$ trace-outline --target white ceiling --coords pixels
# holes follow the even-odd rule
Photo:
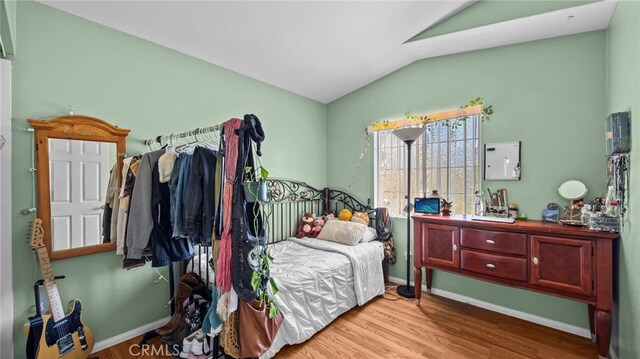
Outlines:
[[[176,1],[141,0],[135,1],[115,1],[93,0],[73,1],[39,0],[44,4],[167,47],[323,103],[328,103],[419,59],[602,29],[607,27],[615,6],[615,1],[610,0],[499,23],[406,43],[406,41],[421,31],[472,4],[473,0],[425,1]]]

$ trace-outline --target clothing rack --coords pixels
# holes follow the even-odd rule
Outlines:
[[[168,144],[178,144],[175,142],[182,142],[186,139],[192,137],[197,141],[201,140],[196,137],[202,135],[208,135],[215,132],[222,130],[223,126],[222,124],[219,124],[206,127],[198,128],[188,131],[174,133],[167,135],[157,136],[157,137],[145,140],[144,143],[149,150],[155,150],[159,149]]]
[[[216,141],[217,139],[210,135],[222,130],[224,124],[219,124],[191,130],[163,135],[143,141],[149,151],[158,150],[168,145],[170,146],[202,142]],[[169,273],[169,292],[171,312],[171,316],[174,316],[176,302],[175,293],[175,278],[173,262],[170,262],[168,267]],[[208,288],[210,279],[208,266],[203,276],[199,262],[196,270],[194,258],[191,258],[192,271],[197,273]],[[214,354],[213,358],[225,357],[224,352],[220,351],[219,339],[217,335],[212,341],[211,348]],[[203,244],[197,245],[197,252],[200,257],[204,254],[205,258],[209,258],[211,247]],[[148,340],[158,336],[155,330],[151,330],[143,335],[140,345],[146,344]],[[188,261],[180,263],[179,271],[180,275],[184,274]]]
[[[210,146],[221,140],[218,135],[224,129],[224,124],[218,124],[206,127],[198,128],[188,131],[180,132],[148,139],[144,143],[149,151],[159,150],[165,148],[167,152],[180,156],[180,153],[187,152],[193,145],[198,144],[213,150],[215,146]],[[208,244],[206,238],[203,238],[203,242],[197,245],[197,270],[195,267],[196,263],[195,256],[191,259],[192,266],[190,271],[198,273],[200,278],[204,280],[207,290],[209,290],[209,267],[208,259],[212,250],[212,244]],[[246,128],[239,129],[246,134],[247,138],[256,143],[256,153],[260,156],[260,145],[264,138],[264,133],[260,121],[254,114],[244,116],[244,124]],[[225,353],[221,349],[219,335],[211,339],[207,334],[207,341],[213,342],[211,346],[213,358],[226,357]],[[177,300],[173,296],[175,284],[175,280],[170,277],[170,286],[172,301],[172,310]],[[182,274],[188,270],[185,265],[189,262],[185,261],[181,263],[180,273]],[[169,270],[173,275],[173,269],[170,264]],[[230,151],[232,155],[236,153],[235,151]],[[205,272],[203,277],[202,272],[203,268]],[[237,144],[242,146],[242,141]],[[232,161],[236,161],[235,156]],[[235,121],[241,121],[236,118]],[[148,339],[146,335],[144,339]]]

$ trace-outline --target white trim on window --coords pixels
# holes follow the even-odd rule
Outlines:
[[[10,60],[0,59],[0,134],[4,137],[5,143],[0,152],[0,272],[0,358],[13,358],[13,304],[12,281],[12,230],[11,153],[12,142],[11,137],[11,64]]]
[[[374,174],[373,187],[373,207],[377,209],[379,205],[378,202],[378,172],[379,174],[378,167],[379,169],[378,162],[379,158],[378,153],[378,132],[373,132],[373,170]]]
[[[480,115],[471,115],[464,117],[431,122],[425,127],[425,133],[415,144],[415,151],[412,150],[412,180],[411,197],[419,197],[429,195],[433,189],[438,189],[442,197],[454,202],[454,213],[473,213],[473,192],[479,190],[481,183],[479,172],[480,121]],[[404,206],[399,202],[406,192],[406,176],[408,175],[406,165],[406,146],[392,136],[392,130],[379,130],[374,133],[373,159],[374,163],[374,205],[389,207],[391,216],[403,216],[401,211]]]

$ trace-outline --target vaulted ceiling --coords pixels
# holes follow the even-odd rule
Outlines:
[[[415,61],[427,58],[603,29],[607,27],[616,4],[615,0],[595,1],[477,1],[468,0],[422,1],[162,1],[155,0],[115,1],[94,0],[72,1],[40,0],[44,4],[172,49],[323,103],[328,103]]]

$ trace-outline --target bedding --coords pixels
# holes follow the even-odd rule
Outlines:
[[[346,245],[353,246],[360,242],[366,229],[369,228],[365,225],[360,223],[338,220],[334,219],[326,222],[322,229],[316,238],[339,243]]]
[[[363,236],[361,240],[361,243],[365,243],[370,242],[378,238],[377,233],[377,232],[374,228],[370,227],[367,227],[363,234]]]
[[[207,271],[209,271],[208,282],[208,287],[211,288],[214,286],[215,278],[215,274],[213,268],[209,265],[209,261],[212,256],[204,253],[200,253],[192,257],[188,263],[185,269],[186,272],[192,272],[200,275],[203,282],[207,280]]]
[[[357,305],[363,305],[374,297],[384,293],[384,282],[381,263],[384,258],[383,243],[376,241],[350,246],[314,238],[292,238],[269,246],[269,252],[275,258],[271,266],[271,273],[279,288],[276,299],[284,316],[284,321],[271,347],[261,358],[272,358],[284,345],[304,342],[340,315]]]

